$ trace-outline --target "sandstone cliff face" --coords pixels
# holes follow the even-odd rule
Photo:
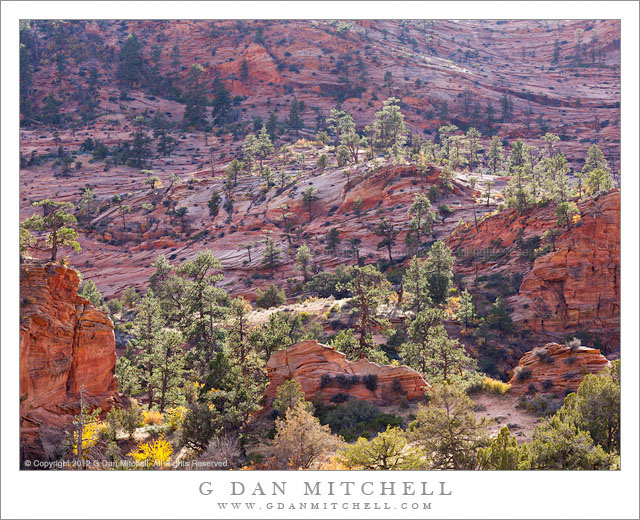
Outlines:
[[[522,395],[529,392],[530,385],[535,385],[535,392],[555,393],[562,397],[567,393],[576,391],[586,374],[598,372],[609,365],[609,361],[601,354],[600,350],[582,346],[572,350],[569,346],[549,343],[543,347],[527,352],[520,360],[512,378],[509,382],[512,386],[510,392],[515,395]],[[518,372],[527,375],[523,377],[518,377]]]
[[[556,242],[554,251],[535,260],[532,270],[524,278],[518,295],[513,301],[513,320],[538,333],[548,331],[561,333],[586,330],[600,338],[604,345],[611,347],[619,346],[620,308],[620,197],[618,191],[586,203],[581,210],[584,214],[579,226],[563,234]]]
[[[21,446],[24,457],[54,457],[64,429],[70,425],[79,408],[80,389],[89,404],[107,409],[112,405],[117,389],[115,374],[115,342],[112,322],[105,313],[96,309],[77,294],[79,279],[75,271],[59,265],[29,265],[21,267],[20,381]]]
[[[319,343],[313,340],[306,340],[298,343],[286,349],[275,352],[267,362],[267,370],[270,382],[265,391],[268,406],[273,402],[278,387],[289,379],[293,379],[300,383],[307,399],[320,398],[325,404],[331,402],[331,398],[339,393],[347,394],[355,398],[381,404],[390,403],[405,398],[410,400],[422,397],[429,386],[418,372],[405,366],[381,366],[366,360],[348,361],[343,353],[337,351],[333,348]],[[323,375],[325,380],[339,376],[359,376],[360,382],[349,388],[341,387],[334,381],[328,384],[322,384]],[[376,388],[372,391],[363,384],[362,377],[374,374],[377,378]]]
[[[472,225],[464,229],[457,229],[447,240],[448,244],[462,259],[455,264],[455,271],[464,277],[468,287],[473,287],[476,271],[479,278],[501,275],[506,281],[515,274],[523,274],[521,284],[513,288],[515,293],[506,299],[512,310],[512,318],[519,326],[545,338],[559,341],[571,333],[585,332],[600,340],[607,352],[619,348],[620,304],[620,191],[613,190],[597,198],[578,203],[580,214],[579,222],[561,230],[551,251],[536,257],[532,262],[522,257],[527,242],[543,235],[545,231],[557,228],[554,203],[535,209],[524,215],[519,215],[514,211],[503,211],[480,222],[477,231]],[[550,244],[540,240],[539,248]]]

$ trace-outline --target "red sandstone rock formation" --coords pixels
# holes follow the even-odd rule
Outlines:
[[[69,426],[78,410],[81,388],[88,403],[106,410],[114,403],[117,389],[115,374],[115,342],[112,323],[108,316],[77,294],[79,279],[75,270],[53,264],[40,265],[26,265],[21,268],[20,380],[21,448],[24,457],[48,458],[55,456],[65,427]]]
[[[272,403],[278,387],[288,380],[293,379],[300,383],[307,399],[321,398],[324,403],[329,403],[331,398],[341,392],[359,399],[381,404],[389,404],[402,398],[417,399],[423,396],[425,391],[429,386],[418,372],[405,366],[378,365],[363,359],[351,362],[347,360],[345,355],[331,347],[319,343],[313,340],[306,340],[298,343],[286,349],[275,352],[270,358],[267,364],[267,370],[270,382],[265,391],[268,405]],[[324,375],[333,378],[337,376],[359,376],[361,382],[347,389],[341,387],[334,382],[323,387],[321,380]],[[373,392],[362,383],[362,376],[377,375],[377,386]]]
[[[517,293],[506,300],[513,310],[512,319],[521,326],[549,339],[562,340],[568,334],[581,331],[590,333],[599,339],[608,350],[619,348],[620,303],[620,190],[613,190],[607,194],[578,203],[580,214],[579,222],[561,230],[551,251],[536,258],[532,263],[522,258],[522,246],[517,243],[520,238],[524,243],[534,237],[540,237],[548,230],[557,228],[554,203],[535,209],[524,215],[519,215],[514,211],[503,211],[480,222],[477,231],[472,225],[464,229],[457,229],[447,242],[451,249],[462,252],[454,270],[465,277],[468,286],[473,287],[476,271],[479,277],[501,273],[505,279],[516,273],[524,275]]]
[[[580,225],[564,233],[555,243],[555,251],[536,259],[532,269],[524,278],[518,295],[513,300],[513,320],[538,333],[548,331],[565,333],[586,330],[600,338],[603,343],[609,346],[619,345],[620,311],[620,194],[616,191],[584,205],[581,210],[584,214],[580,221]]]
[[[587,373],[597,373],[610,364],[607,358],[600,354],[600,350],[582,346],[575,349],[555,343],[549,343],[544,346],[528,352],[521,358],[512,378],[509,382],[512,386],[510,392],[515,395],[522,395],[529,392],[530,385],[534,385],[537,392],[554,393],[562,396],[569,392],[575,392]],[[519,378],[518,373],[528,375]]]

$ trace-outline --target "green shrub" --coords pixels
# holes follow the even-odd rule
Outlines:
[[[364,376],[363,375],[362,381],[365,387],[372,392],[374,392],[375,391],[377,387],[378,381],[377,375],[373,374],[368,374]]]
[[[204,451],[207,447],[210,441],[218,432],[215,423],[215,419],[214,412],[205,404],[194,404],[188,410],[184,418],[182,426],[182,443],[186,446],[194,449],[198,451]]]
[[[273,284],[268,286],[265,290],[257,289],[256,306],[260,308],[266,309],[286,304],[286,296],[284,289],[280,289]]]
[[[527,380],[531,377],[532,373],[531,369],[527,367],[519,366],[517,366],[514,371],[514,376],[517,382],[523,382]]]
[[[328,424],[333,433],[341,435],[346,441],[351,442],[361,436],[370,437],[378,432],[383,431],[390,425],[400,427],[402,424],[402,420],[398,415],[385,414],[381,413],[378,407],[366,401],[350,399],[345,402],[336,406],[328,407],[322,410],[319,417],[322,424]]]

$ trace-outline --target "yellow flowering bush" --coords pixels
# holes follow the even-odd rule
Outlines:
[[[153,467],[165,468],[170,466],[170,458],[173,451],[173,447],[171,443],[166,440],[164,436],[160,436],[159,438],[151,442],[138,445],[136,449],[127,454],[135,460],[137,466],[146,468]]]
[[[100,430],[99,423],[92,422],[84,425],[82,435],[82,450],[85,450],[94,446],[97,444],[99,437]],[[78,446],[77,439],[75,439],[73,445],[73,453],[78,455]]]
[[[167,423],[171,431],[175,431],[181,426],[185,416],[188,411],[186,407],[182,406],[172,408],[168,409],[166,415]]]
[[[163,417],[162,413],[152,410],[147,411],[143,411],[144,415],[143,424],[148,425],[161,425],[163,422]]]

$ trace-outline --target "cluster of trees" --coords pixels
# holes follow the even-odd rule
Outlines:
[[[314,416],[314,407],[306,401],[298,383],[290,381],[279,387],[276,401],[281,418],[277,422],[272,456],[266,466],[275,469],[306,469],[313,468],[337,469],[392,470],[440,469],[457,470],[607,470],[619,468],[620,430],[620,395],[619,366],[617,362],[598,375],[587,375],[576,392],[568,395],[559,411],[535,428],[531,440],[519,445],[506,426],[494,437],[489,434],[492,420],[476,417],[472,400],[458,383],[437,382],[427,394],[429,405],[419,405],[415,418],[406,428],[394,425],[369,438],[360,436],[354,444],[347,444]],[[335,454],[333,464],[327,462]]]

